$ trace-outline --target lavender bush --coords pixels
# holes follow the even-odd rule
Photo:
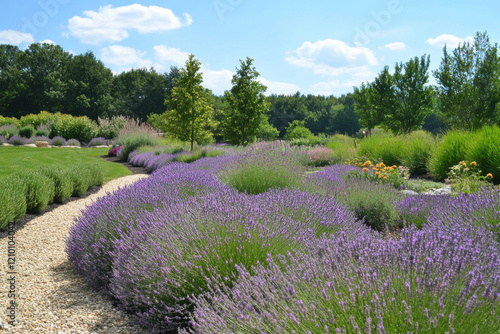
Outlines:
[[[97,138],[93,138],[88,144],[89,147],[100,146],[104,146],[108,145],[108,141],[103,137],[95,137]]]
[[[66,146],[76,146],[81,147],[81,143],[76,139],[70,139],[66,142]]]
[[[51,141],[49,137],[47,136],[33,136],[35,137],[31,137],[28,142],[31,143],[35,143],[37,141],[47,141],[45,142],[50,143]]]
[[[25,138],[17,135],[12,135],[7,142],[9,144],[17,146],[21,146],[27,144],[28,142],[29,141]]]
[[[0,145],[6,143],[7,143],[7,139],[3,136],[0,135]]]
[[[493,241],[490,232],[470,226],[455,225],[448,232],[437,229],[420,230],[413,228],[403,230],[400,240],[384,240],[363,235],[353,238],[347,238],[341,234],[325,240],[310,253],[297,253],[268,259],[268,267],[256,266],[254,276],[244,268],[240,267],[239,278],[232,288],[223,285],[211,284],[209,294],[191,298],[197,306],[193,314],[191,323],[193,330],[180,330],[184,333],[234,333],[251,331],[258,333],[446,333],[497,333],[500,329],[500,259],[497,243]]]
[[[64,146],[66,143],[66,139],[60,136],[55,136],[57,137],[52,138],[51,143],[52,146]]]

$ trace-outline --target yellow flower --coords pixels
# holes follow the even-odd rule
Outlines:
[[[398,167],[395,165],[393,165],[392,168],[395,169]]]
[[[378,174],[378,178],[382,178],[382,175],[380,174]]]
[[[465,161],[461,161],[460,160],[459,165],[461,165],[465,164]]]
[[[477,165],[478,164],[474,161],[473,160],[470,164],[471,167],[476,167]]]
[[[493,176],[491,173],[488,173],[486,176],[487,179],[490,180],[494,177]]]
[[[365,167],[361,170],[364,172],[367,172],[369,169]]]
[[[387,176],[384,176],[383,179],[386,180],[387,178]]]

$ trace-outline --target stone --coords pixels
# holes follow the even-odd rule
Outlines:
[[[48,147],[48,142],[46,141],[35,141],[35,146],[38,147]]]
[[[415,191],[411,190],[403,190],[400,192],[406,195],[414,196],[419,195],[419,193]]]

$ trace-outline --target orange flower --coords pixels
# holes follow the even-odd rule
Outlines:
[[[364,172],[367,172],[369,169],[365,167],[361,170]]]
[[[493,176],[491,173],[488,173],[486,176],[487,179],[490,180],[494,177]]]
[[[478,164],[474,161],[473,160],[470,164],[471,167],[476,167],[477,165]]]

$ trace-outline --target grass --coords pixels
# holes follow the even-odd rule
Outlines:
[[[88,163],[90,162],[98,164],[102,169],[104,174],[104,183],[116,178],[132,174],[125,166],[107,161],[99,157],[107,155],[109,148],[84,148],[80,149],[68,148],[40,148],[26,147],[2,146],[0,149],[0,179],[21,170],[32,170],[40,166],[55,166],[71,168],[82,163]]]

